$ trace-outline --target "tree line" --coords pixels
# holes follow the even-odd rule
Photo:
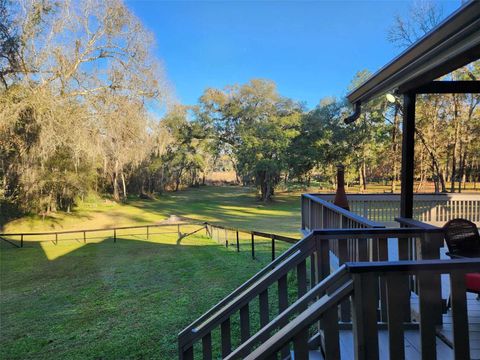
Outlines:
[[[154,38],[120,0],[107,1],[95,0],[66,2],[27,0],[16,2],[0,1],[0,204],[3,213],[16,211],[42,213],[58,210],[69,211],[77,199],[90,193],[109,194],[117,201],[125,200],[130,193],[146,197],[187,186],[197,186],[205,182],[205,176],[228,157],[242,185],[257,186],[261,200],[269,201],[280,183],[293,181],[308,185],[313,178],[334,182],[335,167],[339,162],[347,166],[347,182],[358,182],[363,189],[370,180],[389,181],[394,192],[399,180],[402,102],[381,97],[365,105],[360,119],[347,127],[342,120],[352,111],[345,99],[325,98],[312,110],[307,110],[304,104],[280,95],[273,81],[254,79],[245,84],[206,89],[194,106],[175,104],[160,61],[154,55]],[[479,181],[480,171],[480,116],[478,95],[421,95],[417,102],[417,121],[415,175],[420,184],[433,180],[436,191],[461,191],[466,181]],[[388,38],[405,47],[431,28],[440,17],[436,7],[413,8],[412,23],[397,17]],[[480,64],[476,62],[448,76],[455,79],[479,79]],[[352,89],[370,76],[369,71],[360,71],[352,80]]]

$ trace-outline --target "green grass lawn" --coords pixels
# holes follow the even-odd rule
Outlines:
[[[87,244],[77,240],[61,240],[57,246],[50,242],[26,242],[25,248],[17,249],[4,242],[0,242],[0,359],[124,359],[129,358],[173,359],[177,357],[177,333],[250,277],[270,260],[270,241],[257,239],[255,261],[250,256],[249,236],[241,236],[241,252],[237,253],[234,246],[225,247],[223,239],[220,244],[205,236],[203,231],[178,243],[176,234],[152,234],[149,241],[145,241],[144,230],[119,233],[117,243],[112,242],[111,234],[88,239]],[[300,225],[299,194],[280,194],[273,203],[266,205],[258,202],[250,190],[238,187],[205,187],[168,194],[152,201],[141,201],[133,199],[127,204],[94,201],[81,203],[71,214],[57,214],[49,218],[28,217],[5,224],[4,232],[78,229],[154,223],[174,214],[247,229],[254,229],[297,236]],[[277,254],[290,245],[277,242]],[[195,229],[194,225],[182,228],[182,233]],[[166,227],[154,231],[167,231]]]
[[[101,242],[84,244],[64,242],[54,245],[50,243],[33,243],[22,249],[16,249],[2,245],[0,252],[1,293],[0,302],[1,325],[0,344],[0,359],[139,359],[143,358],[160,359],[175,359],[177,355],[177,333],[251,276],[270,260],[269,247],[257,247],[257,260],[251,260],[249,250],[244,248],[238,253],[202,235],[197,235],[185,238],[178,244],[174,235],[153,235],[150,241],[142,241],[140,236],[121,237],[114,243],[111,239]]]
[[[173,214],[240,228],[271,232],[298,237],[300,226],[300,192],[279,193],[275,196],[275,200],[268,204],[264,204],[256,199],[256,194],[252,189],[235,186],[225,187],[201,187],[197,189],[189,189],[173,193],[168,193],[160,196],[155,200],[139,200],[133,197],[125,204],[118,204],[114,202],[97,199],[81,202],[70,214],[64,213],[53,214],[44,220],[37,216],[24,217],[4,224],[2,232],[22,232],[62,230],[71,229],[86,229],[154,223],[164,219]]]

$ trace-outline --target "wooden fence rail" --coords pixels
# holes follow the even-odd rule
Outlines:
[[[143,229],[145,230],[144,234],[147,240],[154,234],[167,234],[174,233],[180,236],[190,235],[181,233],[181,226],[193,226],[197,225],[204,229],[206,223],[196,222],[180,222],[178,223],[172,223],[152,224],[132,226],[102,228],[75,230],[71,230],[47,232],[6,233],[0,233],[0,239],[9,243],[17,247],[23,247],[28,238],[37,237],[50,238],[47,240],[32,240],[35,242],[51,242],[57,246],[59,241],[66,240],[70,241],[79,239],[85,243],[86,243],[89,238],[86,234],[97,233],[107,233],[101,238],[112,238],[115,243],[117,239],[117,235],[120,230],[130,230]],[[167,227],[174,228],[174,231],[170,231],[158,233],[152,232],[151,229],[160,228],[164,228]],[[79,236],[73,239],[62,237],[60,235],[71,235],[76,234]],[[141,234],[132,234],[136,236]],[[130,234],[121,234],[124,235],[132,235]],[[106,235],[110,232],[110,236]],[[16,240],[19,244],[15,243]]]
[[[25,241],[29,238],[36,237],[49,238],[46,240],[37,240],[34,242],[51,242],[55,245],[58,245],[59,241],[70,241],[74,240],[86,243],[88,239],[93,239],[86,234],[95,233],[104,233],[101,238],[112,238],[115,243],[120,231],[144,229],[143,234],[128,234],[122,233],[123,236],[128,235],[144,235],[147,240],[154,234],[178,234],[179,239],[186,237],[205,229],[206,235],[220,242],[220,231],[224,234],[223,240],[226,246],[235,245],[237,252],[240,252],[240,234],[247,234],[252,240],[249,242],[252,258],[255,259],[256,253],[255,246],[259,244],[255,241],[259,238],[269,239],[271,248],[271,257],[273,261],[276,256],[276,242],[280,241],[292,244],[300,240],[294,238],[281,235],[251,230],[247,230],[213,224],[208,222],[194,221],[189,219],[186,221],[155,224],[89,229],[46,232],[12,233],[0,233],[0,240],[4,241],[18,248],[24,247]],[[198,226],[200,227],[189,232],[183,233],[182,226]],[[159,232],[153,232],[152,229],[166,227],[172,228],[175,230]],[[78,235],[74,239],[62,237],[62,235],[73,235]],[[236,235],[229,243],[228,233]]]

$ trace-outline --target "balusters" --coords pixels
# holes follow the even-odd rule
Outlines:
[[[246,341],[250,336],[250,326],[249,309],[249,305],[247,302],[247,304],[243,306],[240,310],[240,325],[241,341],[242,343]]]
[[[339,328],[338,319],[338,307],[336,306],[329,310],[325,312],[325,313],[321,320],[321,329],[323,330],[324,340],[324,347],[325,357],[327,360],[340,358]],[[332,294],[339,286],[333,286],[326,291],[328,295]]]
[[[435,327],[436,323],[434,307],[432,307],[431,301],[435,296],[435,292],[430,283],[432,278],[436,274],[425,271],[416,275],[419,283],[419,294],[420,316],[420,328],[421,350],[421,355],[423,360],[436,359],[436,338]]]
[[[265,289],[264,291],[260,293],[259,297],[260,317],[260,326],[263,327],[269,322],[269,312],[268,293],[268,289]]]
[[[307,291],[307,280],[306,265],[306,261],[304,260],[297,265],[297,274],[298,298],[299,298],[304,295]]]
[[[288,291],[287,274],[284,274],[278,281],[278,297],[279,313],[280,313],[288,307]],[[283,359],[289,356],[289,351],[290,351],[288,346],[287,346],[281,350],[281,358]]]
[[[355,274],[352,276],[354,280],[354,295],[352,296],[354,346],[357,360],[373,360],[379,358],[377,326],[377,315],[376,302],[374,297],[377,278],[376,280],[374,273],[366,273],[364,274]]]
[[[401,306],[402,298],[398,296],[398,289],[408,289],[407,277],[400,274],[392,273],[385,276],[387,300],[387,314],[388,326],[389,348],[389,352],[390,360],[402,360],[405,358],[403,321],[405,316],[402,312],[404,308]]]
[[[207,333],[202,339],[202,344],[203,360],[211,360],[212,358],[212,344],[211,333]]]
[[[465,274],[462,272],[452,272],[450,275],[451,297],[452,306],[454,347],[455,359],[469,359],[470,357],[469,328],[467,310],[466,288],[465,283]]]
[[[349,257],[348,250],[347,245],[348,247],[347,239],[342,239],[344,240],[339,239],[338,241],[337,239],[339,249],[338,254],[339,266],[350,260]],[[349,322],[351,317],[350,312],[351,314],[350,307],[350,301],[347,299],[342,302],[340,306],[341,317],[341,321],[345,322]]]
[[[227,318],[226,320],[221,323],[221,346],[222,358],[225,358],[231,351],[231,331],[230,318]]]
[[[379,282],[380,307],[380,313],[381,321],[386,322],[387,320],[387,299],[386,284],[386,280],[384,277],[380,277]],[[384,237],[376,239],[378,248],[377,254],[378,258],[378,261],[388,261],[388,239]]]
[[[294,359],[297,360],[308,360],[308,337],[304,335],[307,334],[308,336],[308,328],[306,328],[301,331],[293,338],[294,352]]]

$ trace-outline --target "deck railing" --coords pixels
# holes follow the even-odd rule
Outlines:
[[[315,229],[346,228],[371,228],[384,227],[384,225],[368,219],[357,213],[343,209],[333,204],[333,198],[324,198],[314,194],[303,194],[301,199],[302,223],[302,230],[305,232]]]
[[[415,219],[432,225],[441,226],[451,219],[461,217],[469,220],[480,226],[480,194],[452,193],[453,194],[414,194],[414,207],[413,211]],[[400,194],[348,194],[348,200],[351,212],[370,221],[389,226],[396,226],[395,220],[400,214]],[[308,204],[312,199],[317,199],[332,203],[334,199],[334,194],[306,194],[302,196],[302,228],[307,229],[320,228],[315,226],[311,227],[310,224],[317,224],[321,221],[319,212],[309,211]]]
[[[308,303],[325,292],[329,297],[322,300],[327,304],[317,303],[325,312],[340,303],[340,315],[337,319],[337,308],[328,312],[326,322],[321,326],[338,330],[338,320],[347,325],[352,323],[351,306],[348,293],[349,283],[341,274],[343,270],[332,275],[330,259],[332,252],[330,239],[335,239],[340,243],[346,243],[350,240],[356,240],[358,245],[355,261],[366,262],[388,260],[389,247],[394,247],[399,254],[406,239],[417,239],[420,251],[416,254],[420,260],[432,253],[427,245],[432,243],[429,239],[441,236],[441,229],[400,228],[396,229],[368,228],[353,229],[316,230],[310,233],[205,314],[180,333],[178,338],[180,359],[193,359],[196,354],[206,359],[216,358],[219,354],[222,358],[243,358],[251,352],[255,346],[269,338],[273,329],[283,326],[293,313],[304,311]],[[429,293],[429,316],[437,324],[441,323],[442,307],[440,277],[435,274],[429,276],[428,284],[420,284],[420,290]],[[388,302],[386,277],[376,277],[372,289],[373,303],[375,307],[375,319],[382,323],[388,323]],[[396,289],[396,295],[402,309],[401,313],[405,322],[410,322],[410,282],[406,281]],[[318,336],[308,339],[311,346],[322,343],[327,347],[334,343],[326,340],[333,333],[322,331],[324,338]],[[300,349],[305,343],[306,334],[294,334],[302,337],[296,348]],[[289,353],[289,347],[285,346],[278,350],[286,357]],[[236,331],[232,333],[232,328],[239,329],[238,333],[239,339],[235,337]],[[333,354],[338,350],[334,348],[326,351]],[[276,294],[274,304],[269,294]],[[365,251],[370,248],[381,251]],[[289,311],[288,315],[281,315],[284,311]],[[258,329],[252,336],[252,328]],[[340,264],[340,269],[346,267]],[[292,298],[293,294],[297,301]]]
[[[355,359],[379,359],[377,295],[379,281],[386,283],[386,294],[388,338],[388,351],[390,359],[405,359],[404,335],[405,299],[398,296],[398,288],[405,288],[409,277],[414,276],[420,278],[420,291],[419,298],[420,308],[419,327],[421,355],[422,359],[437,359],[435,309],[432,305],[430,278],[445,274],[449,276],[451,285],[453,324],[453,350],[455,359],[470,359],[469,327],[466,300],[465,273],[478,270],[478,259],[447,261],[437,260],[364,263],[348,263],[338,270],[336,278],[332,276],[326,279],[291,306],[277,318],[276,322],[288,320],[277,332],[270,336],[243,359],[272,359],[284,349],[293,346],[294,358],[304,360],[309,358],[309,350],[316,348],[317,344],[324,344],[325,359],[341,359],[339,329],[337,313],[338,303],[351,296],[353,313],[352,324]],[[319,295],[319,299],[302,311],[292,321],[284,318],[301,305],[309,305],[305,300]],[[230,359],[239,359],[241,351],[237,351]],[[312,327],[318,328],[318,333],[311,336]],[[323,338],[323,341],[312,341],[316,337]],[[274,330],[273,326],[269,324],[269,330]]]

